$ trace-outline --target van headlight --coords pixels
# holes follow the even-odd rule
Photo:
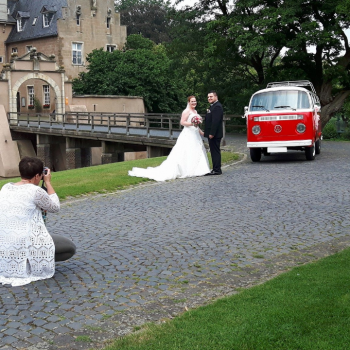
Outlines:
[[[254,135],[258,135],[261,131],[261,129],[259,125],[254,125],[252,128],[252,132]]]
[[[306,128],[305,124],[301,123],[300,122],[297,126],[297,128],[296,128],[298,133],[304,133],[306,129]]]

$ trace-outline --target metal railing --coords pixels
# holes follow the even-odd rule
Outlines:
[[[12,126],[32,128],[66,130],[74,130],[83,132],[115,134],[121,134],[131,136],[137,136],[167,138],[172,139],[177,138],[181,131],[180,118],[179,114],[123,113],[107,113],[85,112],[68,112],[64,114],[34,113],[8,113],[8,119],[10,127]]]
[[[97,133],[114,134],[152,138],[176,139],[179,135],[182,129],[180,122],[181,115],[177,114],[141,113],[108,113],[86,112],[68,112],[64,114],[51,113],[15,113],[11,112],[7,114],[10,127],[18,127],[23,128],[55,131],[73,131],[89,133]],[[235,118],[242,118],[238,115],[227,115],[224,119],[224,131],[226,121]],[[236,125],[239,127],[244,127],[244,125]]]

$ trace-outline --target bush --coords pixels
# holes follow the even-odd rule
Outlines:
[[[341,138],[345,140],[350,140],[350,128],[346,128],[344,132],[341,134]]]
[[[326,139],[331,139],[338,138],[338,134],[336,126],[336,119],[334,118],[328,121],[328,122],[325,126],[322,131],[323,138]]]

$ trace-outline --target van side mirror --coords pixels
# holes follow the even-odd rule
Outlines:
[[[246,118],[248,112],[248,108],[246,105],[244,108],[244,116],[243,114],[242,118]]]

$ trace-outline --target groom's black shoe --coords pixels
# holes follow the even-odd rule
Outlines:
[[[211,172],[205,175],[205,176],[214,175],[221,175],[222,173],[222,171],[217,172],[217,171],[212,170]]]

